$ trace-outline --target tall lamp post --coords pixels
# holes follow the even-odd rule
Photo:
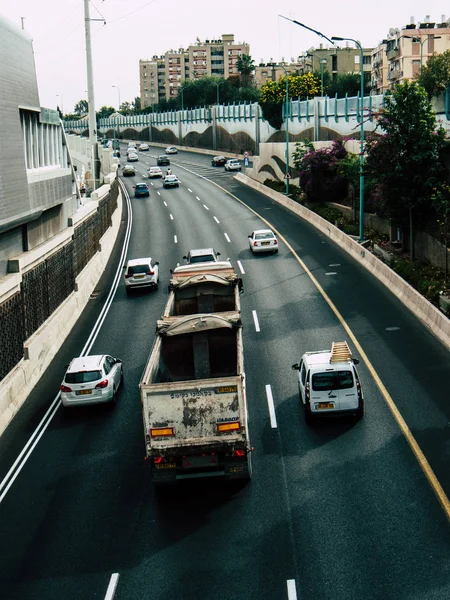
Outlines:
[[[120,99],[120,90],[119,86],[113,85],[112,86],[112,87],[117,89],[118,95],[118,104],[119,102],[118,109],[118,114],[120,111],[120,104],[121,106]],[[119,139],[120,132],[119,127],[119,117],[118,115],[116,119],[117,131],[117,138]]]
[[[420,70],[422,69],[423,61],[423,44],[430,39],[441,39],[441,36],[431,36],[427,37],[422,40],[418,38],[412,36],[404,35],[403,38],[412,39],[414,43],[414,40],[419,43],[420,43]]]
[[[360,103],[360,215],[359,238],[360,243],[364,241],[364,186],[365,182],[364,177],[364,116],[363,112],[364,96],[364,56],[363,49],[359,41],[349,38],[332,36],[332,41],[351,41],[359,48],[360,54],[360,74],[361,80]]]
[[[285,167],[286,195],[290,194],[289,193],[289,102],[289,90],[288,69],[283,65],[279,65],[284,69],[285,73],[286,82],[285,99],[285,116],[286,138],[285,163]]]
[[[183,87],[179,87],[179,94],[181,94],[181,110],[183,113],[184,109],[184,89]]]
[[[219,105],[219,91],[220,85],[224,84],[225,82],[226,81],[222,81],[218,83],[216,83],[217,93],[217,105]]]
[[[321,97],[325,96],[324,95],[324,65],[328,64],[326,59],[321,59],[320,64],[321,84]]]
[[[63,99],[62,95],[58,94],[56,94],[56,97],[59,97],[61,101],[61,112],[64,117],[63,103]]]

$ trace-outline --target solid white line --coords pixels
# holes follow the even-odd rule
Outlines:
[[[197,195],[196,198],[199,202],[200,200],[200,199]]]
[[[49,408],[25,445],[4,478],[0,483],[0,492],[4,490],[0,497],[0,503],[2,502],[8,491],[26,463],[29,457],[45,431],[49,425],[61,404],[59,391]],[[123,245],[115,276],[107,298],[97,319],[79,356],[87,355],[92,347],[96,339],[112,303],[116,291],[123,271],[123,265],[128,248],[130,238],[133,219],[131,203],[129,195],[123,183],[119,180],[127,205],[129,216]]]
[[[218,217],[213,216],[215,217],[213,217],[217,224],[218,223],[219,225],[220,221],[216,218]]]
[[[174,215],[170,214],[170,219],[173,220],[173,216]]]
[[[224,235],[226,239],[230,244],[231,242],[231,241],[227,233],[224,233]]]
[[[241,262],[242,261],[237,261],[237,263],[241,272],[241,274],[245,274],[245,271]]]
[[[158,193],[156,194],[161,195],[159,191],[156,192]]]
[[[174,235],[174,243],[178,243],[177,237],[178,236]]]
[[[208,212],[209,210],[209,209],[204,203],[203,206]]]
[[[287,586],[288,600],[297,600],[297,595],[296,590],[295,581],[296,580],[292,579],[291,580],[287,580]]]
[[[189,187],[188,190],[190,193],[193,193],[191,189]]]
[[[104,600],[113,600],[116,590],[118,584],[119,574],[120,573],[113,573],[111,576],[110,580]]]
[[[277,424],[273,399],[271,387],[270,385],[266,385],[265,387],[269,411],[271,426],[273,428],[277,428]]]
[[[164,200],[163,203],[166,207],[168,206],[166,202]]]
[[[255,326],[256,332],[260,332],[260,328],[258,319],[257,315],[256,310],[253,310],[252,313],[253,318]]]

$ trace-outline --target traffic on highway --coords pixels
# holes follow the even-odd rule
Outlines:
[[[447,384],[450,374],[447,349],[386,288],[330,240],[281,205],[234,179],[238,166],[215,165],[211,155],[153,146],[132,152],[132,165],[127,158],[127,143],[121,143],[120,174],[123,197],[122,224],[112,257],[85,311],[27,401],[1,438],[0,465],[0,596],[6,600],[74,600],[81,597],[111,600],[207,600],[445,600],[450,597],[449,498],[450,490],[448,431],[450,420]],[[146,403],[139,387],[170,292],[171,271],[186,264],[194,249],[210,249],[213,261],[228,261],[243,285],[239,297],[246,404],[234,409],[247,421],[251,444],[241,443],[251,454],[245,478],[187,477],[160,487],[153,486],[150,441],[146,446],[141,407]],[[168,429],[156,420],[150,426]],[[188,360],[180,351],[178,361]]]

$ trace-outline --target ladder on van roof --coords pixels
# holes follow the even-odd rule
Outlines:
[[[348,345],[346,341],[342,342],[334,342],[332,343],[330,363],[339,362],[345,362],[351,360],[352,354]]]

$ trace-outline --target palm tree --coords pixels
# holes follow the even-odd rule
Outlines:
[[[249,55],[243,54],[238,57],[236,66],[240,74],[241,80],[241,87],[249,87],[250,75],[254,71],[255,65],[254,60]]]

